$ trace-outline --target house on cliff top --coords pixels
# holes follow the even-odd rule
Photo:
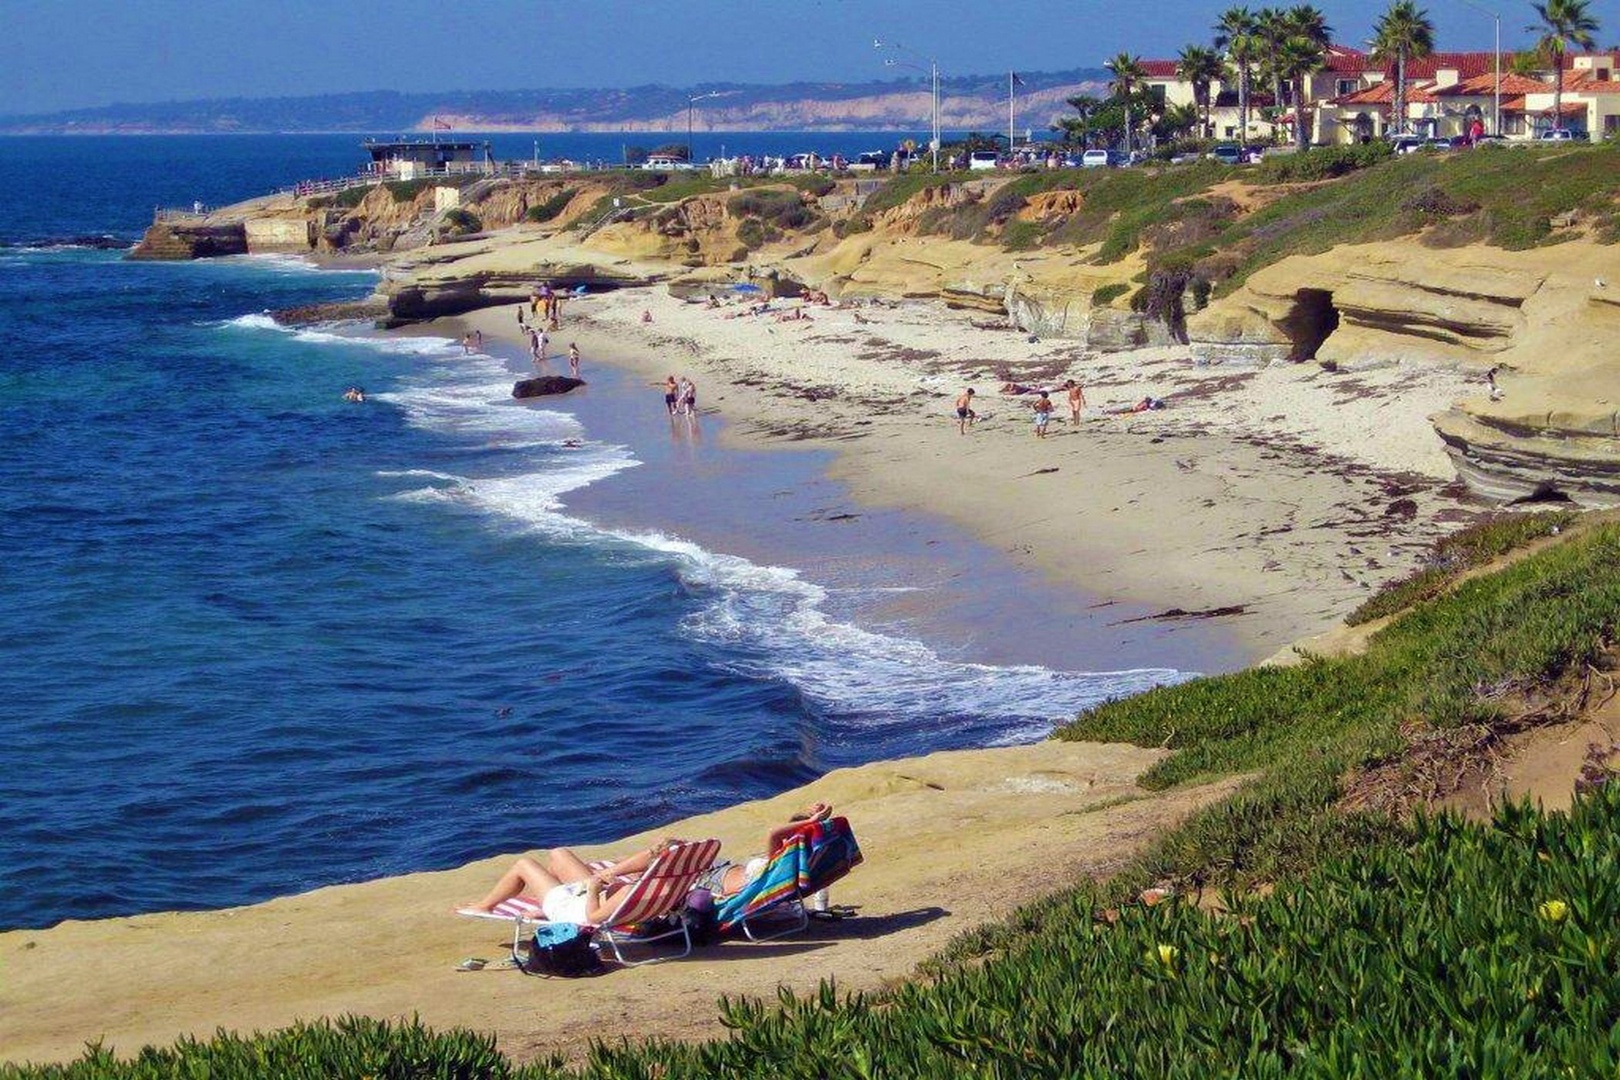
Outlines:
[[[1553,117],[1554,74],[1528,78],[1505,70],[1512,57],[1504,54],[1499,84],[1496,53],[1488,52],[1439,52],[1406,63],[1407,90],[1404,123],[1394,117],[1394,68],[1357,49],[1335,44],[1328,49],[1322,68],[1306,80],[1303,105],[1310,115],[1313,143],[1349,144],[1406,130],[1421,135],[1447,137],[1466,133],[1476,120],[1492,132],[1500,99],[1500,135],[1526,140],[1551,127],[1563,127],[1601,137],[1620,130],[1620,53],[1570,54],[1563,58],[1561,116]],[[1274,102],[1264,79],[1251,83],[1248,141],[1268,141],[1292,123],[1294,106],[1289,86],[1281,87],[1282,99]],[[1194,103],[1193,85],[1178,76],[1176,60],[1143,60],[1148,90],[1165,106]],[[1236,80],[1212,84],[1211,136],[1225,140],[1240,139]]]

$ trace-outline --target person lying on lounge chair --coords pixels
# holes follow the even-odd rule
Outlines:
[[[737,893],[762,872],[769,861],[782,847],[788,838],[807,823],[824,821],[831,817],[832,809],[829,804],[817,802],[790,818],[787,824],[773,828],[766,834],[765,855],[754,856],[741,864],[727,860],[719,860],[696,881],[695,888],[709,890],[716,899]]]
[[[545,867],[529,856],[520,857],[484,898],[477,902],[457,908],[458,913],[489,912],[502,902],[519,895],[539,901],[547,921],[583,924],[598,923],[612,915],[629,884],[617,879],[637,875],[646,870],[656,857],[680,840],[666,839],[649,849],[635,854],[597,871],[566,847],[549,851]]]

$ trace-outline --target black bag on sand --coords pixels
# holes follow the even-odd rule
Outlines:
[[[694,946],[705,946],[713,944],[719,939],[719,926],[712,893],[706,889],[696,889],[690,893],[685,908],[678,914]]]
[[[548,976],[573,977],[594,974],[602,970],[603,964],[591,943],[594,931],[589,928],[569,923],[543,923],[536,928],[526,956],[513,956],[524,973]]]

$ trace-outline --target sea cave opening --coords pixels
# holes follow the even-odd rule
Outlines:
[[[1293,307],[1279,325],[1291,342],[1289,361],[1300,362],[1314,360],[1320,347],[1338,327],[1340,322],[1339,310],[1334,306],[1332,291],[1320,289],[1304,288],[1296,292]]]

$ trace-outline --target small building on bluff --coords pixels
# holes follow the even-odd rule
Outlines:
[[[372,157],[367,171],[392,179],[409,180],[432,174],[482,171],[491,161],[491,148],[489,142],[416,140],[383,141],[365,140],[364,147]]]

